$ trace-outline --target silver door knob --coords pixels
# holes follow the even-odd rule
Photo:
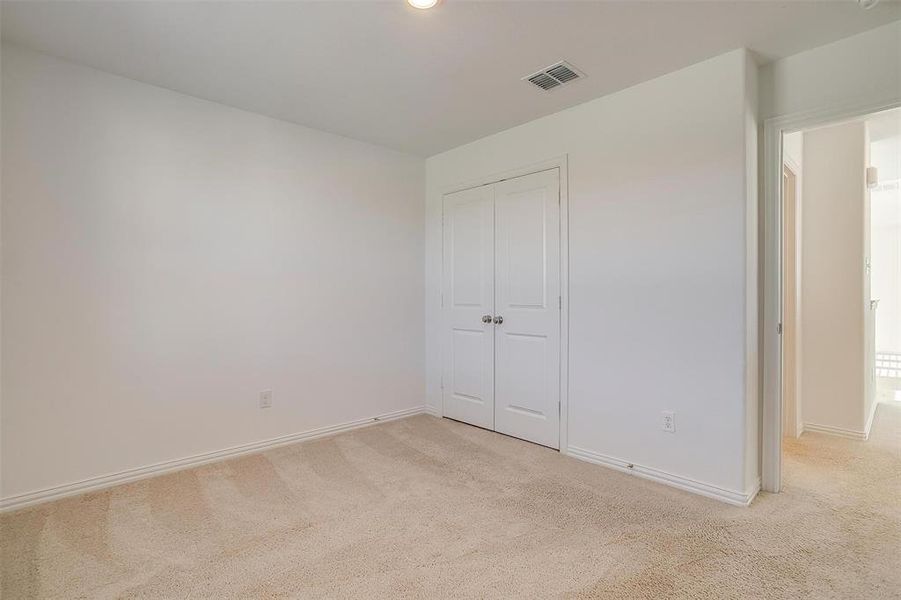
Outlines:
[[[494,322],[497,326],[498,325],[502,324],[504,319],[503,318],[502,316],[495,316],[494,318]]]
[[[483,323],[490,324],[492,321],[492,316],[490,315],[483,315],[481,319]]]

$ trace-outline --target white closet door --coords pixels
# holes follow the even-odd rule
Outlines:
[[[489,185],[446,195],[444,199],[444,255],[443,309],[445,326],[443,384],[444,416],[490,429],[494,429],[494,326],[490,320],[494,304],[494,215],[493,186]]]
[[[559,173],[557,168],[500,182],[495,185],[495,315],[503,320],[495,326],[495,431],[559,449],[560,345],[560,244]]]

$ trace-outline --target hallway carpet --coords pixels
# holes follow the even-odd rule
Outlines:
[[[720,598],[860,598],[901,598],[901,406],[882,404],[869,443],[810,434],[786,443],[784,494],[759,496],[750,508],[734,507],[566,457],[541,447],[447,420],[418,416],[49,503],[2,515],[2,598],[514,598],[697,599]]]

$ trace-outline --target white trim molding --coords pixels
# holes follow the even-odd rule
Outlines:
[[[760,489],[759,478],[756,484],[744,492],[738,492],[722,488],[648,467],[638,465],[589,450],[571,446],[567,450],[567,454],[575,458],[679,489],[733,505],[746,507],[750,505]]]
[[[90,478],[80,481],[8,497],[0,499],[0,512],[6,512],[45,502],[95,491],[156,476],[248,454],[256,453],[282,446],[332,435],[375,424],[404,418],[428,412],[425,405],[382,414],[376,416],[323,427],[215,451],[126,470],[111,474]]]
[[[851,439],[865,441],[868,437],[868,432],[837,427],[812,423],[804,423],[802,427],[802,432],[809,432],[825,434]]]
[[[791,423],[791,429],[782,433],[797,438],[803,433],[802,392],[802,371],[803,359],[801,342],[803,334],[802,327],[803,301],[800,283],[803,279],[803,229],[803,172],[802,165],[789,156],[783,153],[783,164],[789,168],[795,176],[794,221],[795,226],[794,237],[795,274],[793,290],[783,290],[783,299],[785,293],[794,293],[794,329],[793,333],[795,341],[794,354],[795,373],[794,382],[794,419]],[[783,322],[783,335],[786,328]]]
[[[865,425],[865,439],[868,439],[871,432],[872,427],[879,404],[879,400],[873,399],[872,406]]]

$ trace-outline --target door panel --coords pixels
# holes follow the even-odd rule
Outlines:
[[[444,345],[443,386],[444,416],[490,429],[494,429],[494,324],[482,322],[483,315],[494,315],[494,217],[493,186],[484,186],[444,196],[444,260],[443,305],[445,341]]]
[[[503,318],[503,322],[495,326],[495,429],[500,432],[555,448],[559,447],[560,352],[560,271],[559,174],[557,168],[495,183],[495,314]]]
[[[783,271],[782,276],[783,304],[782,356],[783,364],[782,394],[783,400],[783,435],[794,438],[798,437],[800,430],[797,399],[797,284],[797,218],[796,175],[786,164],[783,168]]]

